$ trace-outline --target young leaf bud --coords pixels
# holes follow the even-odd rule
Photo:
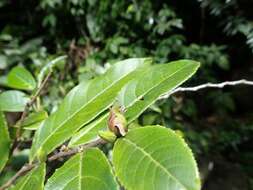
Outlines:
[[[47,158],[47,156],[45,152],[42,148],[39,148],[37,155],[37,159],[38,159],[40,163],[45,162]]]
[[[113,132],[109,131],[99,131],[98,134],[102,139],[108,142],[113,143],[116,141],[117,137]]]
[[[115,106],[110,109],[110,113],[108,121],[108,126],[110,131],[114,133],[115,135],[119,137],[121,136],[125,136],[127,131],[127,122],[124,116],[121,112],[119,107],[118,107]]]

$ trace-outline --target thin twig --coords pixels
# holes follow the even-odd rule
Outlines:
[[[31,97],[30,101],[28,101],[20,118],[15,125],[15,126],[17,129],[16,133],[16,137],[13,143],[11,148],[10,153],[11,154],[18,145],[19,144],[19,140],[21,133],[21,127],[28,113],[30,108],[34,103],[37,98],[41,93],[44,88],[50,77],[52,72],[49,72],[47,76],[45,78],[40,86],[33,96]]]
[[[50,77],[52,72],[49,72],[46,77],[43,81],[41,85],[35,93],[31,98],[29,102],[26,105],[23,112],[22,113],[20,120],[18,121],[15,127],[17,128],[16,136],[17,140],[20,136],[21,131],[21,127],[28,113],[30,108],[34,103],[35,101],[41,93],[44,88]]]
[[[60,56],[52,60],[43,67],[39,73],[37,79],[38,77],[38,86],[42,86],[41,85],[44,79],[44,76],[46,76],[46,73],[49,72],[51,71],[49,70],[53,70],[53,69],[58,62],[63,60],[67,58],[68,56],[66,55],[62,55],[64,56]]]
[[[174,94],[178,92],[194,92],[202,89],[209,88],[222,88],[226,86],[246,85],[248,85],[253,86],[253,81],[246,80],[244,79],[240,79],[242,80],[232,81],[228,81],[220,83],[208,83],[192,87],[181,87],[177,88],[170,92],[159,97],[161,98],[158,99],[164,99],[168,98],[171,94]]]
[[[88,148],[95,147],[99,145],[102,145],[107,143],[106,141],[100,138],[85,144],[73,149],[69,149],[68,151],[56,153],[56,154],[48,158],[47,161],[50,162],[57,160],[64,157],[73,155],[77,153],[82,152],[88,149]],[[39,164],[40,163],[34,163],[30,164],[27,164],[22,167],[18,172],[1,187],[0,186],[0,190],[4,190],[11,186],[13,184],[14,184],[17,179],[25,174],[31,170]]]
[[[50,162],[66,156],[70,156],[80,152],[82,152],[87,149],[93,147],[95,147],[99,145],[105,144],[108,143],[104,140],[100,138],[99,139],[92,141],[89,143],[82,145],[77,148],[71,149],[65,152],[65,151],[57,153],[54,155],[48,158],[49,163]]]
[[[40,96],[40,95],[42,91],[46,85],[52,73],[52,71],[50,71],[47,75],[43,81],[41,85],[38,89],[35,94],[32,98],[29,104],[30,104],[30,106],[34,103],[38,96]]]
[[[11,178],[1,187],[0,186],[0,190],[4,190],[11,186],[17,179],[25,174],[36,166],[38,164],[27,164],[25,165]]]

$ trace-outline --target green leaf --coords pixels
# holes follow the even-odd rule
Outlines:
[[[38,86],[41,86],[42,82],[47,74],[58,64],[63,62],[61,61],[63,61],[68,57],[65,55],[62,56],[60,56],[54,59],[49,62],[43,67],[39,73],[37,78],[38,80]]]
[[[200,190],[200,180],[196,162],[190,149],[181,137],[171,130],[160,126],[147,126],[129,131],[125,138],[121,138],[116,141],[113,151],[113,163],[117,177],[123,186],[128,190],[173,190]]]
[[[140,72],[138,78],[129,82],[121,91],[118,97],[120,103],[126,110],[125,115],[129,124],[131,122],[135,119],[156,101],[161,95],[170,91],[174,89],[180,85],[194,74],[199,67],[199,63],[194,61],[188,60],[179,60],[164,64],[155,65],[151,67],[144,72]],[[73,136],[70,142],[70,146],[77,146],[88,142],[96,138],[99,130],[105,130],[107,126],[107,122],[108,114],[104,119],[100,119],[97,121],[82,129],[77,133]]]
[[[48,118],[48,115],[46,111],[42,110],[41,111],[33,113],[30,114],[24,121],[22,125],[22,129],[23,128],[27,130],[36,130],[43,121],[47,118]]]
[[[113,175],[111,167],[105,155],[100,150],[96,148],[92,148],[83,153],[79,153],[71,158],[66,162],[64,164],[61,168],[57,169],[55,173],[49,179],[45,186],[45,190],[66,190],[70,189],[81,190],[115,190],[119,189],[115,179]]]
[[[9,189],[13,190],[43,190],[44,188],[45,169],[45,163],[42,163],[27,174],[18,180],[17,184],[13,187]]]
[[[15,112],[20,112],[24,111],[24,109],[26,105],[29,100],[29,99],[26,94],[20,91],[12,90],[8,90],[10,91],[6,91],[0,94],[0,111]]]
[[[0,86],[8,87],[7,77],[5,76],[0,76]]]
[[[180,85],[188,79],[195,73],[198,68],[200,64],[197,62],[189,60],[180,60],[178,61],[174,61],[167,64],[156,65],[148,70],[139,77],[138,80],[131,81],[130,83],[123,88],[119,96],[120,101],[123,106],[127,109],[125,116],[129,123],[136,119],[142,113],[158,99],[162,94],[167,93],[174,89]]]
[[[7,66],[8,65],[7,58],[5,55],[0,54],[0,70],[4,70]]]
[[[70,147],[78,146],[91,141],[94,140],[95,137],[97,137],[99,131],[105,128],[106,125],[107,127],[107,119],[109,115],[108,113],[102,116],[83,128],[74,135],[71,139],[68,145]]]
[[[47,154],[49,153],[62,143],[68,139],[80,128],[91,121],[106,109],[114,102],[115,98],[122,87],[135,76],[135,72],[142,68],[150,63],[150,59],[126,59],[128,60],[121,61],[114,65],[103,75],[88,82],[84,82],[77,86],[67,95],[57,111],[50,116],[39,128],[36,132],[30,155],[30,160],[34,160],[37,153],[41,148]]]
[[[0,112],[0,156],[0,172],[1,172],[5,165],[8,160],[10,147],[10,143],[11,143],[9,135],[8,128],[5,118],[4,113],[2,112]]]
[[[17,66],[18,67],[14,67],[10,72],[7,77],[8,86],[12,87],[13,88],[25,90],[34,90],[32,89],[36,88],[36,82],[31,73],[23,67]]]

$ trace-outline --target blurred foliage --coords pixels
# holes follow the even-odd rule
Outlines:
[[[253,79],[253,17],[252,12],[253,2],[249,0],[192,0],[188,1],[180,0],[172,2],[163,1],[139,0],[126,1],[114,0],[101,1],[97,0],[22,0],[14,1],[0,0],[0,83],[2,89],[9,89],[5,85],[7,75],[12,68],[17,65],[26,67],[38,79],[39,71],[51,60],[58,55],[69,54],[66,63],[58,63],[55,68],[46,91],[42,94],[40,106],[49,112],[55,111],[59,102],[69,89],[82,80],[88,80],[102,73],[117,60],[130,57],[154,57],[158,63],[185,58],[197,60],[202,63],[200,70],[194,78],[185,85],[190,86],[210,82],[216,82],[244,78]],[[195,93],[180,93],[166,100],[161,100],[142,115],[139,121],[140,124],[150,124],[159,123],[180,130],[198,156],[221,155],[229,161],[241,164],[249,176],[253,176],[253,168],[245,167],[253,163],[246,160],[253,155],[249,150],[248,144],[253,144],[253,103],[245,97],[252,97],[252,89],[235,87],[234,92],[231,87],[220,90],[212,89],[203,90]]]
[[[247,45],[251,48],[251,49],[253,53],[253,25],[252,16],[250,8],[252,2],[248,1],[228,0],[224,1],[220,0],[200,0],[201,4],[202,7],[207,8],[211,15],[213,15],[219,18],[221,18],[220,25],[222,26],[223,30],[227,35],[231,36],[240,35],[244,36]]]

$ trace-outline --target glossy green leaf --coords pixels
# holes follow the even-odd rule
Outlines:
[[[76,131],[96,117],[106,109],[114,102],[115,98],[122,87],[134,77],[136,70],[142,68],[150,63],[150,59],[126,59],[128,60],[121,61],[115,64],[103,75],[90,81],[82,83],[74,88],[65,98],[63,102],[55,113],[52,114],[39,128],[36,132],[30,155],[30,160],[34,159],[38,151],[48,154],[54,149],[72,136]]]
[[[119,99],[122,105],[127,108],[125,115],[129,123],[135,119],[142,113],[158,99],[162,94],[167,93],[174,89],[180,85],[192,76],[196,71],[200,65],[199,63],[194,61],[188,60],[180,60],[178,61],[174,61],[167,64],[156,65],[148,70],[139,77],[138,80],[131,81],[130,83],[123,88],[119,96]]]
[[[121,138],[115,142],[113,153],[113,164],[115,168],[115,172],[122,185],[128,190],[200,190],[200,180],[196,162],[191,151],[183,139],[171,130],[160,126],[147,126],[129,131],[125,138]]]
[[[108,113],[102,116],[83,128],[74,135],[71,139],[68,145],[70,147],[78,146],[91,141],[94,140],[95,137],[97,137],[99,131],[103,129],[105,129],[105,127],[107,124],[107,119],[109,115]]]
[[[44,189],[44,185],[45,171],[45,163],[43,163],[41,164],[32,170],[24,176],[20,178],[17,182],[17,184],[13,187],[9,189],[13,190],[42,190]]]
[[[48,115],[46,111],[43,110],[38,112],[32,113],[25,119],[23,123],[22,128],[28,130],[36,130],[43,121],[47,118],[48,118]]]
[[[20,112],[24,111],[24,109],[26,105],[29,100],[29,99],[26,94],[20,91],[12,90],[8,90],[10,91],[6,91],[0,94],[0,111],[16,112]]]
[[[179,60],[165,64],[155,65],[151,67],[144,72],[140,73],[137,79],[133,80],[126,85],[121,91],[118,97],[121,105],[123,105],[126,110],[125,115],[129,124],[131,122],[135,119],[149,107],[163,94],[168,92],[172,90],[180,85],[194,74],[199,67],[199,63],[194,61],[188,60]],[[86,143],[96,138],[99,130],[105,130],[107,126],[107,117],[103,117],[105,118],[94,122],[95,123],[90,124],[88,128],[84,128],[74,135],[70,143],[70,146],[75,146]]]
[[[9,86],[13,88],[27,90],[33,90],[36,86],[36,82],[31,73],[23,67],[17,66],[18,67],[14,67],[10,72],[7,77],[7,81],[8,85]]]
[[[2,112],[0,112],[0,156],[0,172],[1,172],[5,165],[8,160],[10,147],[10,139],[9,135],[8,128],[5,118],[4,113]]]
[[[96,148],[92,148],[83,153],[79,153],[71,158],[66,162],[64,164],[61,168],[57,169],[55,173],[50,177],[45,186],[45,190],[67,190],[71,189],[80,190],[115,190],[119,189],[115,179],[113,175],[111,167],[105,155],[100,150]]]

